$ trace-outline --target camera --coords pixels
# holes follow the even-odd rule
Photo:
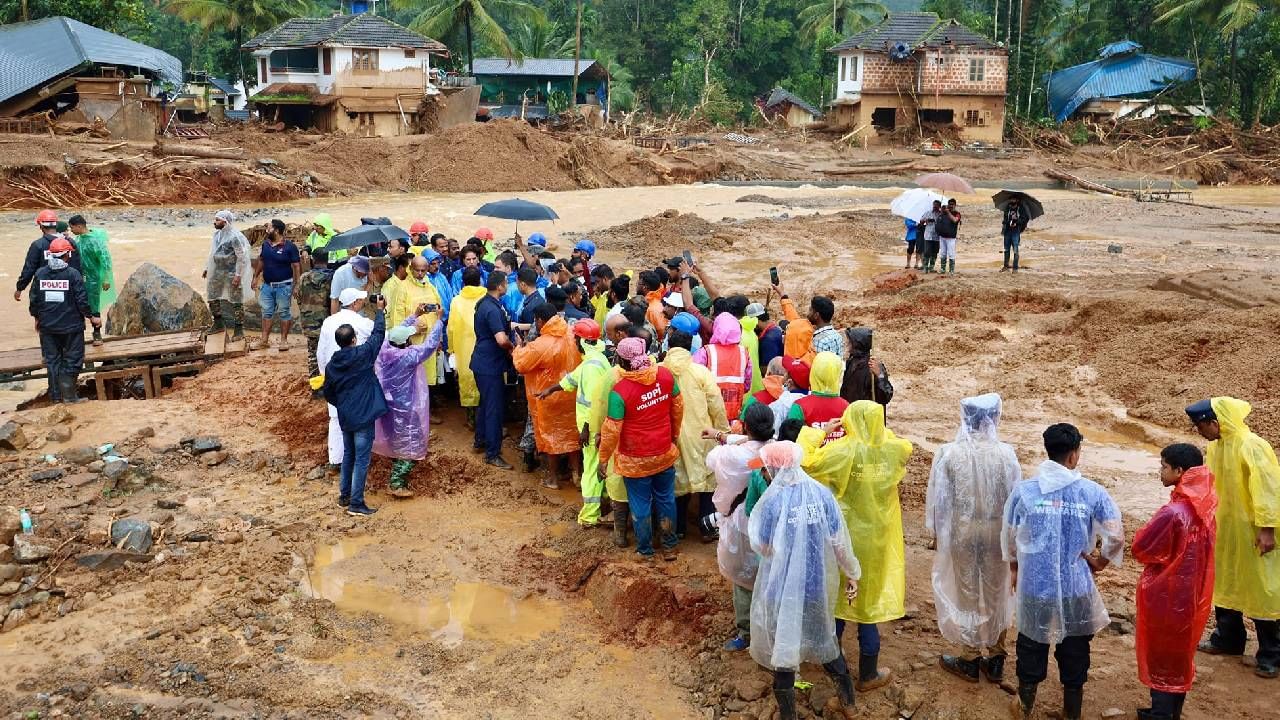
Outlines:
[[[714,512],[699,519],[699,525],[701,530],[704,535],[709,535],[717,530],[725,517],[719,512]]]

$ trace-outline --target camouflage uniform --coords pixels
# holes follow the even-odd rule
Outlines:
[[[329,315],[330,300],[329,296],[331,283],[334,271],[324,268],[312,270],[300,276],[298,302],[303,333],[307,340],[309,377],[319,376],[317,357],[318,341],[322,324]]]

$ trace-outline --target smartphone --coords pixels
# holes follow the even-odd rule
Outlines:
[[[690,251],[685,249],[683,252],[683,258],[686,264],[693,268],[694,264],[694,261]]]
[[[376,305],[382,298],[382,295],[378,293],[373,293],[368,295],[367,300],[370,304]]]
[[[769,272],[771,283],[772,285],[776,286],[780,283],[778,271],[776,266],[769,268]]]

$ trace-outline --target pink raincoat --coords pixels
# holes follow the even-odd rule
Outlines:
[[[752,364],[749,352],[741,345],[742,327],[738,319],[727,313],[721,313],[715,318],[709,342],[692,355],[692,361],[711,370],[724,399],[727,416],[731,418],[738,417],[752,382]]]
[[[436,322],[422,344],[398,348],[385,339],[375,367],[389,411],[376,420],[373,452],[392,459],[421,460],[427,455],[430,425],[429,388],[423,364],[440,346],[445,322]],[[411,316],[402,324],[408,326],[415,325],[417,318]]]

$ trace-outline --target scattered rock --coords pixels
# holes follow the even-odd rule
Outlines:
[[[0,564],[0,581],[6,581],[18,578],[22,573],[22,568],[17,565],[9,563],[10,564]]]
[[[149,332],[160,332],[202,327],[211,323],[212,318],[205,301],[193,288],[151,263],[143,263],[129,278],[119,292],[118,298],[107,313],[106,331],[112,335],[128,335]]]
[[[155,436],[155,431],[153,427],[149,426],[143,426],[134,432],[134,437],[142,439],[145,438],[151,438]]]
[[[16,451],[25,448],[28,444],[28,440],[20,425],[13,421],[9,421],[0,426],[0,449],[12,450]]]
[[[1112,707],[1102,710],[1101,717],[1106,718],[1113,718],[1125,716],[1126,712],[1119,708]]]
[[[182,537],[184,542],[200,543],[211,542],[213,539],[212,535],[206,532],[193,532]]]
[[[61,453],[61,459],[66,463],[79,466],[89,465],[98,459],[98,455],[96,449],[90,446],[81,446],[66,450]]]
[[[753,701],[763,697],[770,687],[769,681],[759,677],[751,676],[736,680],[733,684],[734,689],[738,697],[747,702]]]
[[[35,594],[32,599],[33,604],[42,604],[48,602],[51,596],[50,592],[44,591],[40,591]]]
[[[127,518],[113,522],[110,532],[111,544],[117,548],[136,553],[145,553],[151,548],[153,541],[151,526],[149,522],[133,518]]]
[[[75,418],[65,405],[54,405],[46,414],[43,419],[43,424],[50,426],[64,424]]]
[[[54,442],[65,442],[71,439],[72,435],[71,429],[64,425],[59,425],[49,429],[46,434],[47,440]]]
[[[0,584],[0,596],[7,596],[15,594],[21,590],[21,584],[16,581],[11,581]]]
[[[30,479],[35,482],[47,482],[60,479],[66,474],[61,468],[50,468],[35,471],[30,475]]]
[[[0,564],[8,564],[14,562],[14,558],[13,551],[10,545],[6,544],[0,544]],[[0,577],[0,579],[8,579],[6,578]],[[6,565],[0,565],[2,567]]]
[[[87,470],[94,473],[101,473],[105,466],[105,461],[99,459],[89,463],[86,467]]]
[[[62,692],[78,702],[86,700],[92,691],[92,686],[84,682],[77,682],[63,689]]]
[[[23,609],[14,609],[9,612],[4,621],[0,631],[8,632],[16,628],[25,622],[28,613]]]
[[[30,563],[42,561],[52,555],[54,548],[37,543],[32,536],[20,534],[13,537],[13,548],[15,559],[20,563]]]
[[[232,531],[221,534],[218,539],[224,544],[240,544],[243,540],[243,534],[237,531]]]
[[[168,510],[172,510],[180,508],[183,506],[183,502],[169,499],[161,498],[156,501],[157,508]]]
[[[185,439],[182,444],[186,445],[189,444],[192,453],[197,455],[209,452],[217,451],[222,449],[222,444],[219,438],[212,436],[203,436],[190,439],[189,443]]]
[[[5,506],[0,509],[0,543],[11,545],[13,537],[21,531],[21,525],[20,512],[18,508],[13,506]]]
[[[131,562],[149,562],[153,556],[146,553],[137,553],[116,549],[89,552],[77,558],[77,564],[88,569],[98,571],[106,571],[118,569]]]
[[[99,475],[91,472],[86,473],[79,473],[65,477],[63,482],[74,488],[81,487],[95,483],[99,481]]]
[[[105,464],[103,469],[102,474],[106,480],[112,483],[118,482],[129,468],[127,461],[121,460],[114,460]]]
[[[229,457],[229,454],[225,451],[219,450],[202,455],[202,460],[205,466],[210,467],[216,466],[226,461]]]

